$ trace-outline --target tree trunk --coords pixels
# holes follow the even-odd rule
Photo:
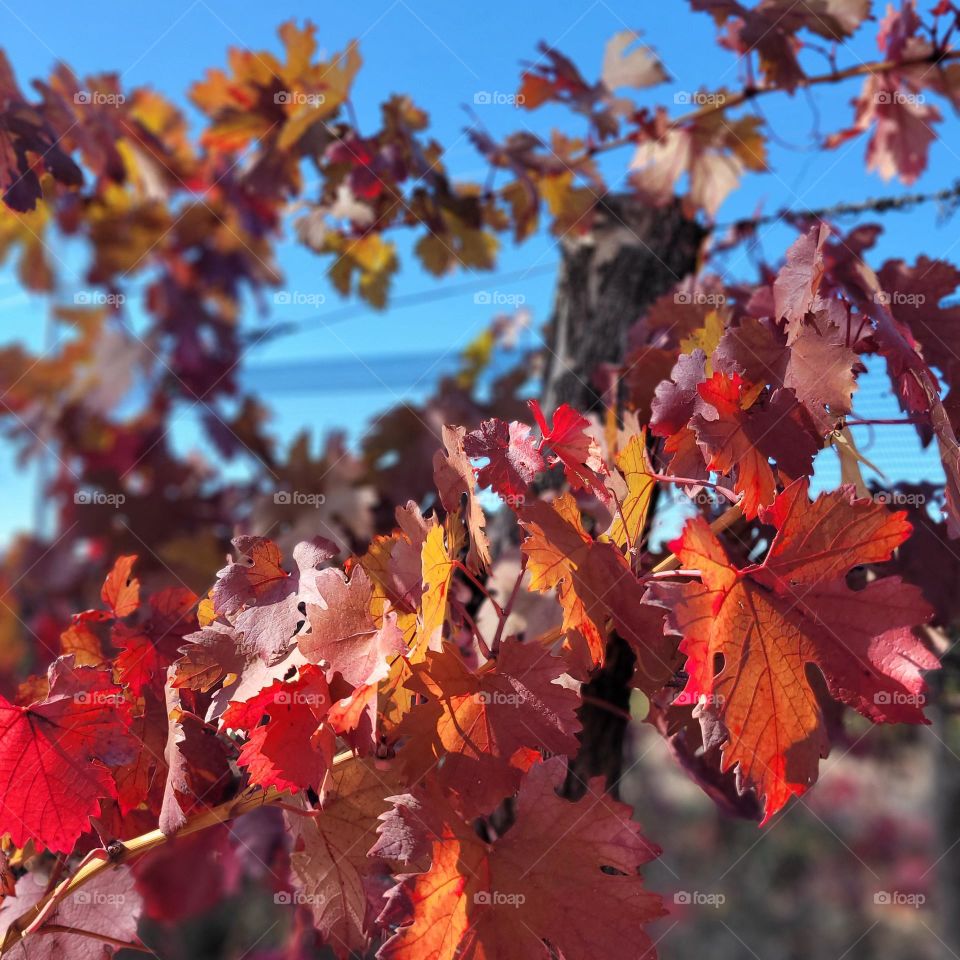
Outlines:
[[[584,236],[564,240],[553,315],[547,336],[548,356],[542,403],[548,415],[559,403],[568,403],[581,412],[602,407],[602,391],[593,375],[600,365],[623,363],[628,331],[654,301],[696,270],[700,248],[705,233],[699,225],[683,217],[678,200],[666,208],[654,209],[629,195],[611,195],[598,202],[591,231]],[[592,700],[581,707],[581,749],[570,770],[565,790],[571,798],[583,795],[586,778],[603,776],[615,795],[621,773],[634,658],[629,646],[614,634],[607,647],[605,664],[582,690]]]
[[[629,195],[611,195],[598,202],[591,231],[587,235],[562,241],[562,257],[553,314],[547,336],[548,356],[542,403],[547,412],[565,401],[581,411],[595,410],[603,403],[593,375],[601,364],[619,364],[624,358],[627,332],[654,300],[695,271],[705,231],[698,224],[683,217],[678,200],[666,208],[651,208]]]

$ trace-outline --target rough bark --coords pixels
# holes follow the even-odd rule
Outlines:
[[[601,364],[617,364],[623,360],[627,332],[653,301],[695,270],[705,232],[700,225],[683,217],[678,201],[666,208],[651,208],[630,195],[611,195],[598,202],[591,231],[587,235],[564,241],[553,314],[547,338],[548,353],[542,405],[548,410],[565,401],[580,410],[595,410],[602,402],[594,381],[594,373]]]
[[[542,404],[548,413],[563,401],[584,412],[601,407],[602,397],[593,373],[602,365],[623,362],[628,332],[654,300],[696,270],[704,230],[683,216],[678,201],[665,208],[653,209],[629,195],[609,195],[598,203],[590,233],[564,241],[552,322],[547,333],[548,357]],[[614,794],[623,768],[623,754],[630,695],[629,682],[633,668],[633,655],[625,641],[614,635],[608,645],[605,664],[583,689],[590,700],[580,711],[583,728],[580,754],[571,765],[566,790],[571,797],[582,795],[587,777],[603,776]]]

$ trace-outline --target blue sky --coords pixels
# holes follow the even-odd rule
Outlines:
[[[472,111],[494,136],[524,128],[545,136],[554,125],[573,134],[581,129],[565,110],[550,107],[531,113],[503,105],[473,106],[477,92],[515,92],[522,63],[537,59],[537,41],[552,43],[574,59],[589,80],[598,77],[605,43],[619,29],[638,28],[659,52],[673,80],[640,96],[641,103],[673,105],[676,92],[740,85],[734,58],[716,45],[713,21],[682,3],[560,2],[454,4],[420,0],[369,0],[363,4],[202,0],[167,0],[163,4],[0,0],[0,39],[24,88],[32,77],[45,75],[59,58],[81,73],[114,69],[127,85],[151,85],[189,110],[185,92],[207,67],[224,65],[227,46],[279,49],[275,28],[285,19],[314,20],[321,48],[332,53],[358,38],[364,62],[353,97],[362,128],[376,129],[379,103],[393,92],[405,92],[430,113],[434,135],[446,146],[445,164],[457,178],[483,180],[487,170],[463,132]],[[266,390],[277,432],[286,437],[307,425],[318,433],[339,425],[356,435],[375,414],[406,396],[422,396],[440,368],[427,355],[455,351],[472,340],[492,318],[491,308],[474,302],[474,290],[461,288],[472,279],[487,289],[522,297],[539,327],[548,317],[558,252],[554,238],[540,234],[518,248],[505,241],[497,273],[472,277],[457,274],[438,282],[415,265],[407,237],[398,237],[404,268],[393,289],[399,298],[452,287],[452,296],[377,313],[357,304],[352,316],[326,325],[324,316],[342,314],[344,303],[325,281],[326,263],[289,242],[279,251],[288,289],[325,298],[319,307],[276,307],[257,323],[295,323],[298,332],[267,340],[249,353],[248,370],[271,370],[274,383],[284,379],[275,373],[286,362],[352,365],[359,380],[347,394]],[[750,176],[720,210],[719,222],[787,206],[801,209],[905,191],[865,173],[862,138],[828,154],[811,148],[811,131],[830,132],[849,122],[858,80],[819,90],[815,113],[805,95],[765,97],[761,107],[778,139],[770,146],[771,173]],[[876,257],[959,256],[956,223],[938,224],[936,209],[925,207],[906,214],[888,215]],[[36,345],[42,338],[46,302],[20,294],[8,270],[0,270],[0,343],[19,338]],[[908,428],[892,427],[860,438],[891,477],[914,478],[933,470]],[[35,487],[33,474],[13,469],[9,448],[0,448],[1,538],[29,523]],[[930,168],[912,189],[933,190],[952,182],[957,168],[957,137],[933,145]],[[861,416],[897,415],[881,380],[866,384],[856,404]],[[875,26],[869,25],[838,56],[842,64],[874,59]],[[790,227],[772,226],[761,231],[762,249],[775,260],[796,235]],[[621,182],[631,154],[623,149],[602,159],[611,184]],[[176,443],[186,448],[198,441],[192,411],[178,417]],[[755,275],[744,249],[724,260],[730,276]],[[832,464],[824,462],[823,481],[836,482]],[[811,55],[809,70],[821,73],[825,64]],[[79,280],[83,265],[79,251],[75,258]]]

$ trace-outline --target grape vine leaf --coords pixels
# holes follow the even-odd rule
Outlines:
[[[456,649],[447,643],[441,652],[429,651],[424,662],[414,665],[404,687],[426,700],[409,712],[395,732],[397,739],[408,738],[398,756],[409,776],[417,779],[431,772],[446,788],[458,796],[462,809],[483,814],[518,788],[522,769],[513,763],[514,755],[525,748],[544,749],[557,754],[576,753],[579,724],[575,714],[580,700],[574,691],[555,682],[566,672],[566,663],[541,647],[509,639],[502,643],[496,660],[473,672]]]
[[[290,642],[302,617],[298,608],[301,602],[316,602],[317,598],[314,582],[321,565],[336,556],[339,551],[335,545],[321,537],[297,545],[292,553],[298,571],[292,575],[282,567],[280,551],[273,542],[264,538],[243,536],[233,540],[241,559],[232,562],[218,573],[218,580],[213,592],[214,607],[217,613],[231,617],[234,625],[243,635],[243,646],[257,652],[266,663],[274,664],[289,653]]]
[[[426,957],[456,956],[468,960],[526,960],[556,956],[578,957],[612,955],[634,960],[653,957],[653,945],[642,926],[665,914],[659,896],[645,890],[638,869],[659,855],[659,850],[645,839],[628,806],[604,796],[599,779],[591,783],[589,795],[577,803],[560,798],[555,791],[565,778],[566,764],[561,757],[534,766],[519,789],[514,825],[489,845],[451,810],[433,810],[430,816],[416,818],[430,843],[432,861],[427,872],[405,875],[389,895],[388,913],[394,900],[412,904],[413,916],[380,950],[377,960],[421,960]],[[412,845],[401,838],[411,830],[411,819],[386,815],[381,826],[381,849],[401,850]]]
[[[389,799],[400,787],[396,764],[389,765],[370,759],[359,759],[335,768],[324,784],[317,811],[311,815],[284,814],[292,843],[290,859],[293,881],[302,901],[309,907],[315,925],[324,940],[342,960],[365,951],[370,943],[370,902],[389,880],[384,861],[366,856],[377,837],[377,819],[390,808]]]
[[[221,727],[247,731],[248,737],[241,750],[238,762],[248,769],[251,782],[264,788],[272,786],[295,793],[302,788],[318,788],[331,764],[335,750],[335,734],[330,725],[323,722],[331,704],[330,690],[322,671],[313,664],[300,667],[298,678],[290,681],[277,680],[248,701],[231,701],[221,718]]]
[[[101,799],[117,797],[117,787],[109,768],[132,758],[137,744],[129,734],[130,712],[120,687],[112,683],[110,672],[87,667],[74,668],[70,657],[57,660],[50,666],[48,696],[27,706],[12,704],[0,695],[0,833],[7,833],[19,848],[29,840],[55,852],[69,853],[80,835],[89,827],[89,817],[98,814]]]
[[[407,651],[401,633],[397,627],[395,615],[385,615],[379,627],[372,613],[373,586],[364,568],[357,565],[348,581],[337,569],[327,568],[317,579],[317,589],[325,604],[308,604],[306,608],[310,630],[299,635],[298,642],[301,652],[312,663],[325,662],[353,686],[377,682],[385,677],[389,661]]]
[[[562,462],[565,475],[573,488],[590,490],[603,500],[608,499],[608,494],[604,487],[602,478],[608,473],[596,440],[587,432],[591,422],[566,403],[555,409],[549,429],[538,402],[532,399],[529,404],[542,434],[541,448],[544,442],[552,449],[554,456],[551,463]]]
[[[818,759],[827,755],[829,744],[822,710],[806,672],[811,665],[821,671],[831,695],[875,722],[923,722],[923,671],[938,667],[937,659],[910,630],[933,614],[918,588],[891,577],[873,581],[858,591],[846,585],[845,576],[855,565],[885,561],[911,530],[903,512],[889,512],[883,505],[855,498],[849,487],[822,494],[811,504],[806,479],[794,481],[759,518],[777,529],[765,561],[740,569],[732,565],[722,545],[702,519],[691,520],[672,547],[684,567],[700,570],[702,583],[650,586],[651,596],[671,609],[668,625],[681,636],[689,679],[683,693],[687,702],[698,704],[706,743],[723,736],[723,770],[737,765],[742,784],[754,788],[765,803],[765,822],[794,795],[802,794],[817,779]]]
[[[38,926],[4,955],[19,960],[104,960],[114,954],[115,944],[127,943],[134,949],[143,949],[136,933],[143,901],[128,867],[119,866],[97,876],[82,888],[60,900]],[[44,874],[31,872],[24,875],[16,882],[16,897],[6,900],[0,908],[0,945],[12,922],[41,900],[47,892],[48,879]]]
[[[497,418],[482,421],[479,427],[464,437],[464,450],[471,458],[487,458],[489,463],[478,470],[478,481],[482,487],[491,487],[499,495],[509,502],[523,497],[535,476],[546,465],[531,436],[531,427],[517,421],[507,422]]]

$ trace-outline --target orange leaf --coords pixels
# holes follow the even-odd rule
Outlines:
[[[698,703],[705,737],[716,742],[718,722],[723,737],[722,770],[738,765],[740,778],[765,800],[766,821],[793,795],[802,794],[817,778],[819,758],[828,755],[829,743],[822,708],[807,673],[811,665],[819,669],[832,696],[876,722],[923,722],[924,684],[921,671],[938,667],[938,661],[910,631],[932,615],[918,588],[891,577],[873,581],[856,591],[847,586],[844,576],[855,565],[883,561],[911,532],[903,512],[890,513],[881,504],[853,499],[849,488],[822,495],[810,505],[805,479],[793,482],[760,517],[779,529],[764,563],[739,569],[731,564],[723,546],[701,518],[688,523],[680,540],[671,545],[682,566],[700,570],[702,583],[652,586],[653,595],[671,608],[670,625],[681,635],[689,679],[683,694],[685,702]]]

